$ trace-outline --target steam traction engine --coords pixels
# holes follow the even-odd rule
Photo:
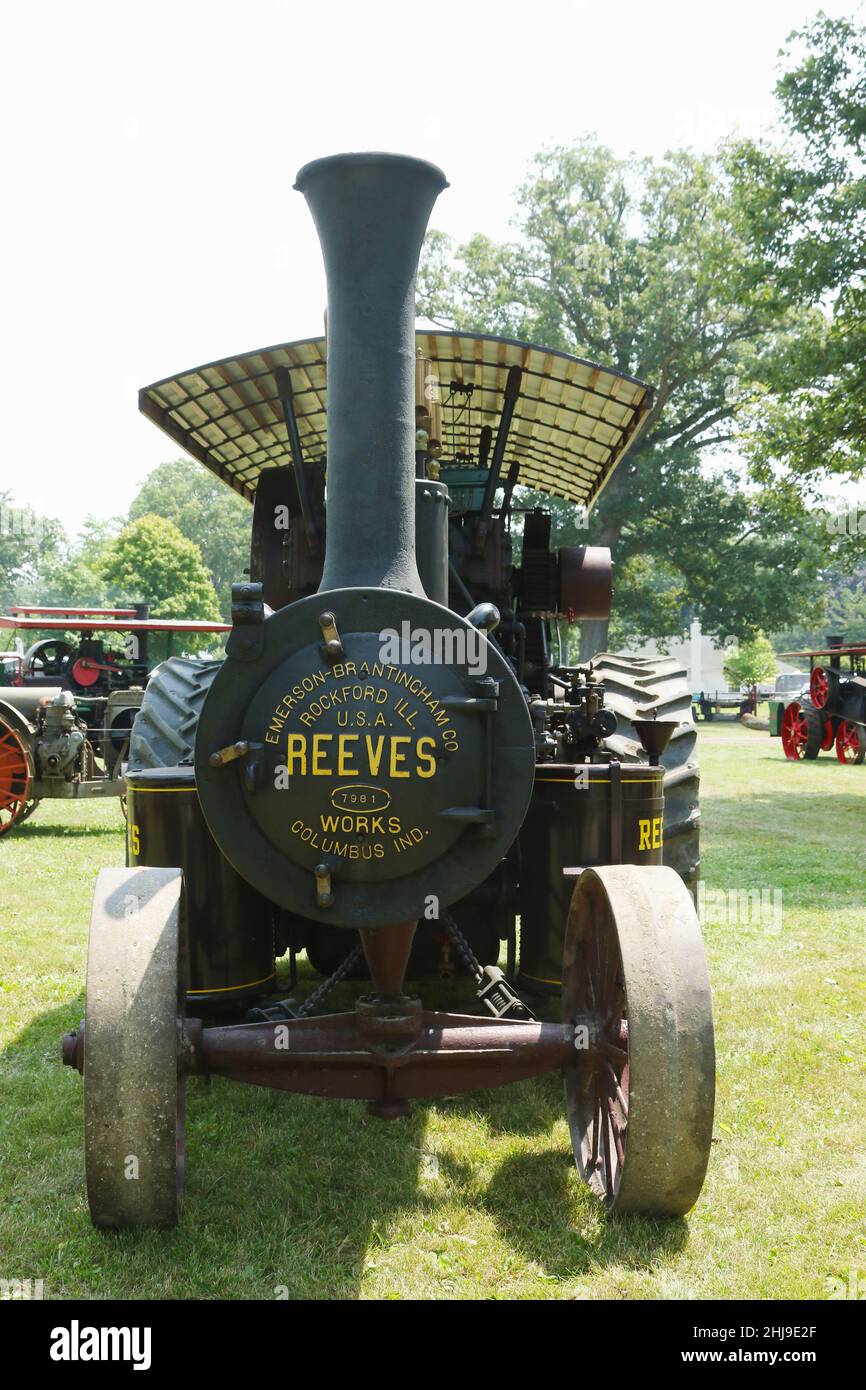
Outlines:
[[[844,764],[860,765],[866,756],[866,647],[859,645],[845,645],[841,636],[828,636],[826,648],[822,651],[782,653],[786,659],[810,659],[809,700],[792,700],[781,713],[777,730],[781,735],[784,754],[790,760],[815,759],[821,751],[829,752],[834,749],[838,760]]]
[[[516,485],[543,487],[549,467],[572,465],[585,499],[596,495],[640,428],[649,395],[642,382],[529,345],[433,334],[418,353],[413,327],[415,270],[428,215],[446,179],[434,166],[398,155],[344,155],[307,164],[297,178],[319,230],[328,277],[327,383],[320,343],[274,348],[146,388],[142,408],[208,466],[256,501],[250,574],[233,588],[233,625],[223,663],[168,662],[152,677],[131,742],[129,867],[100,873],[90,929],[86,1023],[64,1039],[64,1060],[84,1074],[86,1168],[91,1215],[98,1226],[176,1221],[185,1077],[217,1074],[279,1089],[364,1100],[383,1119],[406,1114],[412,1098],[451,1095],[561,1069],[576,1165],[597,1195],[616,1208],[682,1215],[697,1200],[709,1156],[714,1083],[711,1001],[700,931],[688,887],[663,860],[664,754],[683,710],[670,668],[605,656],[585,668],[557,662],[551,648],[560,617],[598,617],[610,602],[610,557],[582,545],[550,552],[548,519],[533,506],[525,522],[520,566],[510,554]],[[442,965],[444,951],[474,977],[483,1013],[428,1011],[404,983]],[[329,978],[305,1003],[272,999],[275,954],[302,949]],[[520,911],[520,983],[562,992],[562,1022],[538,1022],[496,962],[503,938],[516,969],[514,921]],[[364,968],[371,983],[348,1013],[315,1014],[330,986]],[[477,417],[500,410],[499,425],[470,432],[470,398]],[[451,369],[451,419],[435,385]],[[137,1157],[137,1181],[126,1179],[128,1155]]]
[[[175,633],[227,632],[226,625],[150,618],[148,604],[137,604],[127,608],[101,609],[70,607],[12,606],[8,615],[0,615],[0,630],[45,632],[23,654],[5,653],[0,686],[0,835],[26,819],[43,799],[88,799],[94,797],[122,797],[131,729],[142,700],[149,672],[147,639],[150,632]],[[123,651],[116,647],[117,636],[123,638]]]

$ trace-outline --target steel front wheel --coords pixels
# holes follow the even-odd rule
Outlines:
[[[837,699],[840,681],[839,673],[831,668],[816,666],[811,673],[810,682],[810,700],[815,709],[821,711],[828,707],[832,708]]]
[[[855,765],[862,764],[866,755],[866,739],[862,728],[853,723],[843,720],[839,725],[836,736],[836,754],[839,761],[843,763]]]
[[[183,1171],[183,1079],[178,1074],[178,1020],[183,1014],[186,984],[181,912],[182,874],[178,868],[104,868],[97,878],[89,938],[84,1053],[85,1153],[88,1198],[93,1224],[102,1227],[175,1224]]]
[[[709,1159],[714,1105],[715,1065],[711,994],[702,937],[692,898],[676,873],[669,867],[618,865],[586,870],[576,884],[569,912],[563,960],[563,1020],[585,1028],[585,1049],[576,1033],[575,1061],[566,1074],[566,1103],[575,1160],[580,1176],[611,1209],[674,1216],[684,1215],[698,1199]]]

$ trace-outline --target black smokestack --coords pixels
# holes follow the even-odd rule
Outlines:
[[[294,186],[304,194],[317,227],[327,274],[328,297],[327,400],[328,427],[326,556],[320,591],[346,587],[382,586],[424,594],[415,559],[414,518],[415,437],[415,278],[423,237],[436,196],[448,185],[442,170],[424,161],[381,152],[331,156],[303,166]]]

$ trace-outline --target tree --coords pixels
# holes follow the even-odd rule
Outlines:
[[[214,588],[198,547],[181,533],[176,525],[163,517],[149,514],[130,522],[109,545],[100,563],[100,572],[106,581],[132,601],[149,602],[153,617],[215,621],[220,619],[219,606]],[[204,641],[199,646],[214,645]]]
[[[732,687],[736,689],[744,685],[753,686],[776,675],[776,657],[773,647],[763,633],[759,631],[754,638],[741,644],[736,651],[725,660],[723,670]]]
[[[765,477],[754,487],[723,451],[736,437],[736,414],[763,384],[764,360],[811,326],[817,310],[802,311],[796,285],[769,281],[760,255],[744,240],[741,205],[731,196],[732,176],[721,157],[701,158],[687,152],[672,153],[662,162],[618,158],[588,137],[576,146],[540,154],[519,196],[518,241],[501,246],[477,235],[457,252],[440,233],[430,238],[419,278],[419,312],[437,323],[531,339],[593,358],[653,383],[656,395],[644,435],[608,483],[581,539],[612,547],[617,577],[635,576],[646,559],[659,579],[657,603],[634,584],[617,584],[617,609],[623,630],[659,637],[678,634],[692,614],[700,617],[706,633],[719,637],[779,626],[795,590],[806,604],[818,586],[818,555],[808,547],[800,555],[795,525],[806,515],[802,490]],[[587,623],[582,630],[582,657],[606,645],[607,623]],[[783,601],[777,577],[788,568]],[[764,524],[769,513],[775,524],[769,533]],[[678,582],[681,602],[670,600]]]
[[[30,508],[16,505],[11,491],[1,491],[0,496],[0,604],[7,605],[11,603],[36,600],[31,598],[29,591],[36,582],[40,566],[53,557],[63,539],[62,527],[56,520],[39,516]]]
[[[250,537],[252,510],[249,504],[211,474],[187,460],[180,459],[164,463],[149,474],[130,507],[129,518],[135,520],[149,514],[163,517],[173,522],[183,535],[198,546],[225,616],[230,614],[231,584],[240,580],[249,564]]]
[[[782,468],[797,477],[809,479],[818,458],[826,471],[859,476],[866,465],[866,72],[866,29],[821,14],[801,31],[791,35],[782,56],[787,66],[776,87],[786,141],[781,148],[750,140],[732,144],[729,159],[740,216],[753,251],[764,261],[776,285],[791,289],[823,311],[812,316],[812,332],[790,342],[776,360],[772,395],[756,402],[750,450],[757,469],[766,477]]]
[[[795,620],[773,635],[773,646],[777,652],[796,650],[819,649],[826,646],[828,633],[841,635],[847,644],[866,644],[866,563],[861,561],[851,573],[842,568],[832,568],[826,575],[820,603],[810,610],[794,616]]]
[[[108,548],[123,526],[122,518],[100,519],[88,514],[77,538],[72,543],[62,534],[56,538],[55,544],[42,553],[34,577],[20,589],[20,600],[42,604],[102,607],[125,601],[128,595],[118,591],[105,577],[100,569]]]

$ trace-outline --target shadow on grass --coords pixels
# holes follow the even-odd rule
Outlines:
[[[633,1215],[604,1215],[600,1203],[581,1187],[576,1198],[573,1191],[578,1181],[571,1154],[552,1149],[545,1152],[516,1155],[501,1164],[486,1191],[483,1202],[516,1251],[559,1279],[572,1278],[614,1262],[632,1269],[650,1269],[661,1258],[681,1250],[689,1237],[686,1220],[665,1220]],[[577,1206],[578,1217],[584,1216],[586,1230],[576,1229],[572,1215]]]
[[[87,824],[41,823],[28,820],[21,825],[14,827],[8,841],[44,837],[55,837],[102,836],[124,834],[126,823],[120,816],[117,824],[108,825],[95,823]]]
[[[614,1261],[641,1269],[683,1245],[686,1224],[605,1218],[594,1199],[578,1187],[570,1153],[558,1148],[506,1157],[486,1187],[479,1187],[477,1165],[440,1156],[442,1183],[421,1182],[429,1106],[419,1103],[409,1118],[388,1125],[367,1115],[363,1105],[264,1090],[222,1080],[193,1079],[187,1088],[186,1191],[178,1229],[97,1232],[89,1225],[84,1184],[81,1080],[60,1062],[60,1037],[84,1015],[84,995],[39,1017],[0,1053],[6,1114],[0,1126],[0,1165],[7,1177],[0,1187],[7,1243],[34,1269],[57,1259],[56,1297],[274,1298],[282,1288],[289,1298],[357,1298],[375,1251],[392,1249],[393,1227],[407,1222],[425,1229],[455,1205],[487,1214],[514,1252],[559,1280]],[[556,1076],[439,1103],[444,1115],[481,1117],[493,1136],[510,1133],[544,1138],[562,1115],[561,1086]]]

